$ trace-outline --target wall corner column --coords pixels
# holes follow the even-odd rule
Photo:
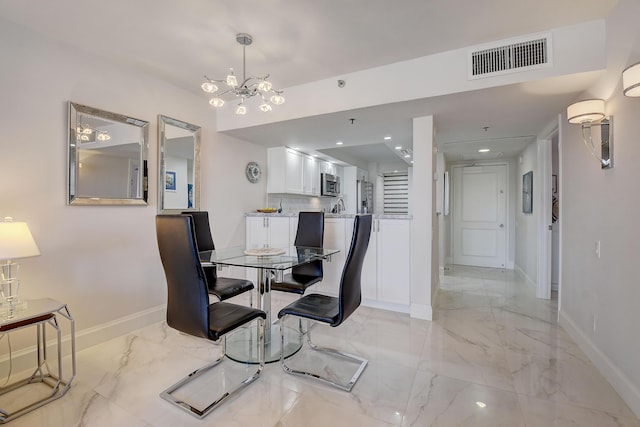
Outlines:
[[[412,224],[411,255],[411,302],[410,313],[411,317],[429,320],[433,319],[432,297],[435,293],[438,285],[437,280],[439,272],[437,268],[433,272],[433,221],[434,217],[433,210],[434,184],[433,177],[435,157],[434,152],[434,137],[433,116],[426,116],[413,119],[413,168],[411,198],[410,204],[413,217]],[[438,266],[437,251],[434,265]],[[433,279],[434,273],[436,278],[435,283]],[[435,245],[439,244],[435,239]]]

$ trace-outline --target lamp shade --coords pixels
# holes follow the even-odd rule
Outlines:
[[[11,260],[20,258],[31,257],[41,255],[38,248],[26,223],[24,222],[14,222],[6,218],[4,222],[0,222],[0,260]]]
[[[623,86],[623,92],[625,96],[634,97],[640,97],[640,62],[631,66],[624,70],[622,74]]]
[[[569,123],[578,124],[591,122],[605,118],[605,102],[601,99],[591,99],[589,100],[580,101],[570,105],[567,108],[567,116]]]

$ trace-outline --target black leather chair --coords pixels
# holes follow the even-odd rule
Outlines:
[[[314,293],[305,295],[282,309],[278,314],[281,324],[281,331],[285,331],[285,321],[288,316],[294,316],[328,324],[333,327],[341,325],[359,306],[361,302],[361,276],[362,266],[369,242],[372,223],[372,215],[361,215],[355,217],[354,230],[350,247],[343,270],[338,298]],[[346,382],[339,382],[327,376],[324,370],[315,373],[291,368],[285,364],[285,359],[281,355],[281,365],[284,371],[291,374],[311,377],[346,391],[350,391],[366,367],[368,362],[366,359],[333,349],[316,346],[311,342],[310,329],[307,333],[307,340],[310,347],[315,350],[334,355],[360,364],[351,378]],[[284,332],[281,332],[281,344],[284,349]]]
[[[291,273],[284,275],[282,282],[273,282],[271,285],[271,290],[301,294],[302,296],[308,287],[323,280],[323,271],[322,260],[314,261],[292,268]],[[324,212],[300,212],[298,218],[298,224],[296,237],[294,242],[295,246],[318,247],[323,247],[324,227]]]
[[[193,372],[177,383],[162,392],[160,396],[185,411],[201,419],[222,403],[229,399],[258,378],[264,367],[264,320],[266,316],[264,311],[243,306],[224,302],[209,303],[206,278],[198,255],[192,217],[187,215],[157,215],[156,226],[158,246],[167,282],[168,293],[166,321],[169,326],[183,333],[213,341],[217,341],[227,333],[257,318],[258,349],[259,363],[257,371],[238,385],[225,392],[204,408],[197,408],[183,399],[175,397],[173,393],[220,363],[224,357],[224,340],[222,340],[222,354],[217,360]]]
[[[217,268],[214,264],[208,266],[203,266],[208,284],[209,293],[217,297],[219,301],[223,301],[254,289],[254,284],[249,280],[217,276]],[[188,215],[192,217],[195,230],[198,251],[202,251],[215,250],[215,245],[212,237],[208,211],[184,211],[182,215]],[[250,292],[250,306],[252,306],[252,295]]]

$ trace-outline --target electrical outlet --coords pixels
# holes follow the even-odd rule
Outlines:
[[[595,246],[595,253],[598,259],[602,258],[601,257],[601,244],[600,240],[597,240]]]

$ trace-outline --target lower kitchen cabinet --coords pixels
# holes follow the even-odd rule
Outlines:
[[[374,219],[368,249],[364,261],[361,281],[363,305],[367,305],[397,311],[407,311],[410,303],[411,255],[411,221],[400,219]],[[324,237],[324,248],[339,249],[339,253],[333,255],[330,262],[323,262],[323,281],[311,287],[307,292],[316,292],[334,296],[338,295],[341,277],[353,234],[354,218],[325,218]],[[246,244],[248,248],[266,247],[288,248],[294,244],[298,221],[297,217],[260,217],[246,217]],[[249,280],[256,280],[255,269],[247,269],[246,273]]]
[[[289,217],[269,217],[264,216],[260,217],[246,217],[246,244],[247,248],[260,248],[264,247],[287,248],[293,244],[290,235],[290,221]]]
[[[410,300],[411,260],[411,221],[399,219],[373,219],[371,235],[369,245],[363,266],[362,277],[362,298],[371,302],[386,303],[409,307]],[[353,228],[353,223],[347,225],[347,234],[350,238]]]
[[[341,277],[347,255],[348,247],[345,246],[345,221],[350,221],[350,219],[338,218],[325,218],[324,231],[324,248],[338,249],[340,252],[331,256],[331,262],[323,262],[323,279],[317,288],[310,288],[309,291],[322,293],[334,296],[338,295]]]
[[[288,249],[292,245],[295,234],[291,238],[290,229],[290,217],[272,217],[261,216],[257,217],[246,217],[246,248],[259,248],[268,247]],[[252,268],[246,268],[246,275],[247,279],[253,281],[256,285],[257,276],[256,269]]]

